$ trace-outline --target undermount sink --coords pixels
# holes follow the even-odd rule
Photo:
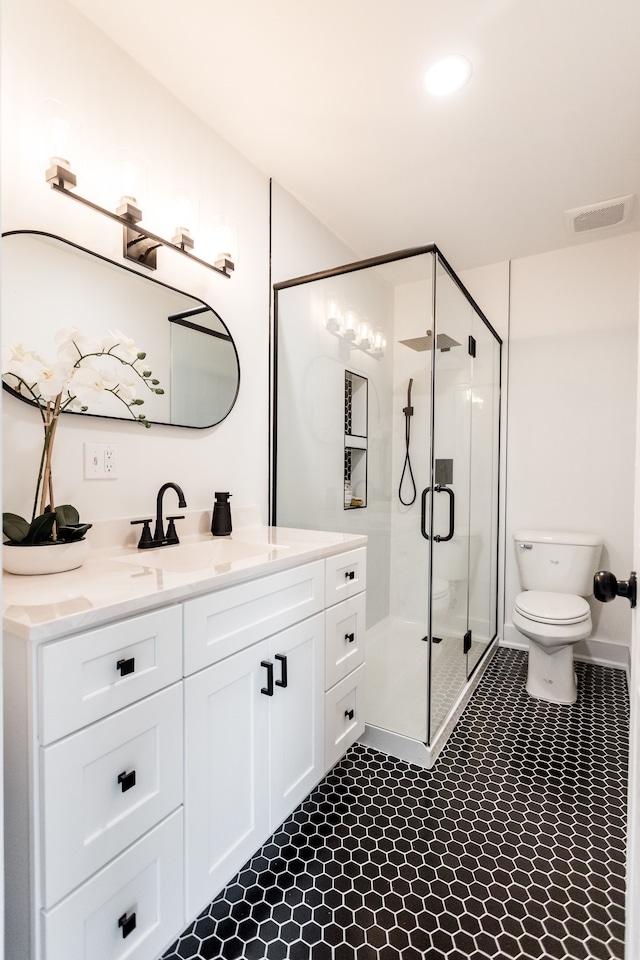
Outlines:
[[[273,558],[281,551],[285,551],[289,548],[274,544],[212,539],[208,541],[144,550],[140,550],[136,555],[117,558],[123,562],[139,566],[175,573],[189,573],[208,570],[215,572],[222,572],[243,564],[243,562],[272,554]]]

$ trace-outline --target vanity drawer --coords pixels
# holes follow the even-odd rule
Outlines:
[[[183,746],[182,683],[178,683],[85,729],[41,750],[44,886],[43,901],[45,908],[54,904],[182,803],[183,791]]]
[[[366,593],[360,593],[354,597],[328,608],[326,612],[326,634],[325,653],[326,659],[325,674],[326,688],[328,689],[345,677],[354,669],[364,662],[365,618]]]
[[[44,960],[149,960],[158,956],[183,927],[183,866],[182,809],[174,813],[58,905],[42,914],[45,946]]]
[[[355,550],[342,554],[326,558],[326,603],[327,607],[353,596],[366,589],[366,548],[362,547]]]
[[[39,649],[40,723],[40,743],[50,743],[171,684],[182,677],[182,611],[179,605],[45,645]]]
[[[324,562],[318,561],[306,565],[252,581],[184,602],[185,661],[185,677],[227,657],[252,644],[315,614],[324,608]]]
[[[328,771],[337,762],[364,731],[364,678],[365,668],[364,663],[326,693],[326,722],[325,733],[326,737],[325,766]]]
[[[364,731],[364,664],[355,670],[329,690],[326,695],[326,706],[325,711],[326,721],[325,732],[326,736],[325,767],[330,770]]]

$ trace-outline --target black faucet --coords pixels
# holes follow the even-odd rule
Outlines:
[[[181,487],[172,481],[162,485],[157,496],[156,523],[153,538],[149,530],[150,519],[133,521],[132,524],[143,524],[143,530],[137,548],[149,548],[180,543],[175,526],[175,520],[183,519],[183,515],[167,516],[169,523],[166,535],[163,526],[163,497],[167,489],[171,488],[175,490],[178,496],[178,502],[179,508],[185,508],[187,504]]]

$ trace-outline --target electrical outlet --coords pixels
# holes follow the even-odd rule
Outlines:
[[[103,443],[84,443],[84,479],[117,479],[117,466],[116,445]]]

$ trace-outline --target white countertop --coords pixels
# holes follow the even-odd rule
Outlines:
[[[55,639],[117,620],[285,569],[366,545],[366,536],[262,526],[242,528],[228,537],[214,538],[208,533],[185,537],[179,545],[142,550],[129,546],[93,550],[82,567],[72,571],[44,576],[3,575],[3,626],[5,631],[25,639],[38,642]]]

